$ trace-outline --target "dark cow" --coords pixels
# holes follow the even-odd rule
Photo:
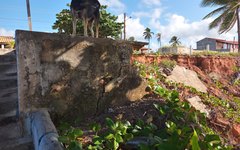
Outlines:
[[[101,5],[100,4],[98,0],[72,0],[71,2],[71,6],[70,6],[73,19],[73,31],[72,35],[75,36],[76,34],[76,29],[77,21],[78,19],[82,19],[84,27],[84,36],[88,36],[88,28],[90,29],[92,37],[94,37],[94,33],[93,28],[95,23],[96,27],[96,36],[98,39],[99,31],[99,24],[100,14],[99,10]]]

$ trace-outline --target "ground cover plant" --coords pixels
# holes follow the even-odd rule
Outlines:
[[[195,56],[224,56],[229,57],[234,56],[235,57],[240,56],[240,54],[239,53],[227,52],[221,52],[215,51],[203,50],[200,52],[195,51],[193,54]]]
[[[138,69],[141,76],[148,81],[150,95],[162,100],[161,102],[157,102],[152,104],[157,111],[158,112],[156,116],[149,116],[147,120],[138,119],[138,120],[134,122],[117,118],[115,119],[105,118],[105,124],[98,124],[97,122],[93,122],[90,129],[86,132],[77,127],[71,127],[70,125],[64,124],[59,127],[60,135],[59,140],[65,145],[66,149],[72,150],[85,149],[93,150],[102,149],[112,150],[121,149],[131,149],[150,150],[154,149],[165,150],[177,150],[190,149],[194,150],[207,149],[213,150],[218,149],[232,149],[234,148],[226,143],[225,139],[216,134],[216,132],[210,128],[205,114],[203,114],[193,108],[186,102],[181,100],[178,92],[179,88],[188,88],[183,86],[180,84],[172,83],[165,80],[165,78],[161,73],[159,65],[155,63],[147,65],[136,62],[134,64]],[[193,92],[200,94],[194,89],[189,87]],[[175,64],[171,62],[167,62],[167,64]],[[87,136],[89,140],[85,141]],[[218,104],[222,106],[226,104]]]

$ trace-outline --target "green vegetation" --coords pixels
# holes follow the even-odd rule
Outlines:
[[[235,57],[240,56],[240,54],[238,53],[224,52],[211,51],[207,50],[202,50],[202,52],[194,52],[193,55],[198,56],[224,56],[231,57],[231,56]]]
[[[171,70],[174,70],[172,69],[176,66],[177,62],[173,60],[164,59],[166,60],[162,60],[160,63],[160,66],[163,68],[167,68]]]
[[[167,81],[166,80],[164,76],[163,77],[159,71],[159,66],[155,63],[151,65],[147,65],[138,63],[136,62],[137,65],[139,69],[140,73],[143,78],[146,78],[147,75],[149,79],[151,82],[153,77],[154,79],[154,77],[158,79],[158,82],[156,83],[155,84],[163,84],[167,87],[174,87],[174,90],[179,91],[183,88],[186,88],[190,90],[190,92],[194,94],[199,96],[203,101],[203,102],[211,107],[219,108],[225,116],[226,117],[230,119],[234,122],[240,123],[240,115],[239,117],[240,111],[240,98],[232,95],[229,95],[229,93],[223,89],[223,85],[218,81],[215,82],[215,86],[223,91],[223,92],[231,97],[231,99],[221,99],[212,94],[204,93],[197,91],[195,88],[178,83]],[[150,82],[149,82],[152,87],[154,84]]]
[[[8,44],[11,49],[15,48],[15,41],[12,41],[8,43]]]
[[[79,150],[83,149],[94,150],[102,149],[113,150],[121,149],[129,141],[133,140],[138,137],[145,137],[150,142],[138,144],[138,149],[143,150],[159,149],[160,150],[175,150],[190,149],[194,150],[207,149],[223,149],[225,150],[233,148],[230,146],[224,145],[222,139],[217,135],[208,126],[205,115],[191,107],[187,102],[183,102],[179,100],[179,93],[173,89],[168,89],[161,86],[162,82],[169,84],[175,84],[177,83],[166,82],[165,77],[162,76],[159,70],[160,69],[157,63],[150,65],[146,65],[136,62],[134,63],[143,78],[147,77],[149,86],[153,93],[160,98],[164,99],[164,102],[154,104],[154,107],[159,111],[159,116],[153,117],[161,124],[155,124],[153,122],[143,122],[142,120],[138,120],[136,124],[132,124],[128,121],[119,121],[121,120],[114,121],[106,117],[106,125],[102,127],[96,123],[91,126],[91,130],[94,134],[91,142],[87,144],[83,145],[83,133],[81,130],[64,125],[59,129],[61,134],[59,140],[64,143],[67,149],[72,150]],[[196,92],[193,88],[192,90]]]
[[[118,17],[111,14],[106,11],[107,7],[108,6],[101,6],[100,13],[100,18],[99,37],[107,38],[105,37],[108,37],[119,38],[121,31],[123,27],[123,23],[121,23],[117,22]],[[63,9],[60,13],[56,14],[56,21],[52,27],[53,29],[58,30],[58,33],[72,34],[72,17],[69,9]],[[83,34],[83,26],[81,21],[78,21],[77,26],[77,34]]]

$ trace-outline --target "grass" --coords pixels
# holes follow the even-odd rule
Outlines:
[[[193,56],[223,56],[232,57],[236,57],[240,56],[240,53],[225,52],[220,52],[212,51],[204,50],[200,52],[196,52],[196,50],[193,54]]]

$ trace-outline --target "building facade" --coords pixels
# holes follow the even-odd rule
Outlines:
[[[10,36],[0,36],[0,49],[12,49],[14,46],[13,47],[14,43],[14,38]]]
[[[223,52],[237,52],[238,48],[238,42],[236,41],[228,41],[220,39],[209,38],[205,38],[197,42],[197,50],[207,50]]]

